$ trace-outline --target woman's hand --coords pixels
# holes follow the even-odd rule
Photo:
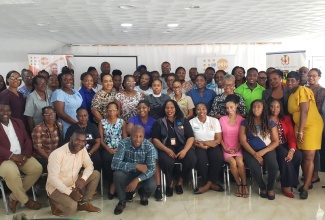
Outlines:
[[[288,162],[290,162],[292,160],[294,153],[294,151],[293,150],[289,150],[288,153],[287,157],[285,157],[285,161]]]
[[[260,152],[257,152],[253,155],[256,160],[262,165],[263,165],[263,157],[258,153]]]
[[[187,151],[184,149],[180,151],[176,156],[177,158],[182,159],[186,156]]]
[[[305,142],[303,140],[303,132],[297,132],[297,136],[296,137],[297,141],[299,141],[301,143]]]
[[[203,149],[207,149],[207,148],[203,143],[199,141],[195,141],[194,144],[196,146],[199,148]]]
[[[108,151],[110,154],[115,154],[117,150],[117,148],[109,148]]]
[[[175,152],[170,149],[168,147],[166,151],[165,151],[167,155],[171,157],[172,158],[176,158],[177,157],[175,153],[173,153]]]

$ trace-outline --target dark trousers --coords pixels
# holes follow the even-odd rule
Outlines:
[[[320,151],[318,150],[315,151],[314,162],[314,170],[315,172],[319,172],[320,170]]]
[[[182,165],[181,176],[184,180],[188,180],[188,177],[190,172],[195,166],[197,161],[197,157],[196,157],[194,148],[190,148],[183,159],[171,158],[166,152],[159,150],[158,155],[158,162],[161,169],[164,173],[166,176],[166,183],[169,187],[173,179],[174,165],[176,163],[181,163]],[[175,153],[176,155],[182,148],[171,148]]]
[[[292,187],[297,188],[297,187],[299,183],[298,179],[299,173],[299,169],[302,159],[302,152],[297,149],[294,154],[292,160],[289,162],[285,162],[285,158],[288,154],[288,144],[280,144],[276,149],[277,162],[278,162],[280,172],[281,176],[281,187]]]
[[[125,203],[126,199],[126,186],[134,179],[138,177],[141,173],[139,172],[126,172],[118,170],[116,170],[113,175],[114,183],[116,191],[118,195],[119,202],[124,203]],[[156,182],[153,177],[150,177],[150,178],[140,182],[137,187],[140,197],[144,196],[148,198],[149,198],[153,191],[155,190],[156,186]]]
[[[97,149],[90,157],[93,163],[94,169],[95,170],[99,171],[100,172],[101,172],[102,166],[102,159],[100,149]]]
[[[42,157],[35,157],[36,160],[42,165],[42,169],[43,169],[42,173],[47,173],[47,168],[48,160]]]
[[[267,189],[269,191],[273,190],[274,185],[276,177],[278,170],[278,164],[276,158],[276,154],[275,150],[271,151],[267,153],[263,156],[263,163],[265,166],[265,168],[268,172],[268,181],[267,186],[265,183],[263,179],[263,175],[261,169],[261,164],[255,159],[253,155],[244,150],[243,153],[245,163],[247,164],[251,172],[253,179],[258,183],[259,187],[262,191]]]
[[[197,158],[197,162],[196,167],[198,171],[198,173],[202,176],[202,180],[205,185],[208,181],[214,182],[213,183],[217,182],[218,177],[220,176],[220,172],[222,168],[223,162],[224,164],[224,159],[222,150],[220,146],[215,147],[217,148],[200,149],[202,148],[195,148]]]
[[[110,154],[108,151],[103,148],[101,152],[102,153],[101,157],[102,156],[103,169],[104,173],[103,171],[104,176],[108,179],[109,187],[113,181],[113,175],[114,171],[111,169],[111,165],[114,154]]]

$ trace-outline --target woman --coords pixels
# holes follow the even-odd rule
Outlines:
[[[136,82],[135,81],[134,77],[131,75],[125,75],[123,81],[123,85],[122,85],[125,90],[123,93],[117,93],[115,97],[115,102],[117,103],[119,112],[118,113],[120,112],[121,117],[124,121],[128,121],[131,117],[136,115],[137,113],[137,106],[139,102],[139,101],[143,99],[145,95],[138,92],[134,90]]]
[[[266,103],[270,103],[271,102],[275,99],[280,101],[284,109],[285,113],[286,114],[287,114],[288,104],[288,100],[290,93],[289,89],[286,87],[282,85],[283,76],[283,72],[277,69],[272,71],[269,75],[270,88],[267,89],[263,91],[262,98]]]
[[[184,178],[186,180],[190,172],[195,166],[197,160],[193,146],[194,142],[194,134],[189,121],[183,117],[183,115],[176,102],[172,100],[169,100],[164,103],[163,108],[162,117],[157,120],[152,130],[152,137],[153,143],[158,149],[159,166],[166,175],[166,196],[168,197],[173,196],[173,171],[175,162],[182,164],[181,177],[177,179],[177,183],[175,185],[176,194],[182,194],[183,192],[182,186]]]
[[[158,119],[164,109],[162,107],[167,100],[170,100],[170,96],[166,94],[162,94],[162,87],[163,85],[161,80],[159,79],[155,79],[157,80],[153,80],[152,86],[153,92],[153,94],[151,94],[144,99],[149,103],[150,107],[150,110],[149,115],[154,118],[157,119]]]
[[[245,83],[246,81],[245,73],[245,69],[244,68],[239,66],[235,66],[232,70],[231,76],[232,74],[235,78],[235,86],[236,88]]]
[[[223,79],[223,85],[224,91],[223,93],[216,96],[213,101],[211,111],[209,115],[218,119],[219,119],[223,116],[227,115],[226,104],[225,100],[228,95],[230,95],[234,94],[239,97],[239,104],[237,110],[239,114],[240,115],[245,117],[246,113],[245,103],[241,95],[234,93],[235,83],[235,77],[229,74],[227,74]]]
[[[279,142],[279,147],[276,148],[277,159],[280,170],[281,178],[281,184],[282,192],[285,196],[290,198],[294,198],[294,195],[290,187],[297,188],[299,183],[298,179],[299,173],[299,167],[301,163],[302,157],[301,153],[296,147],[296,141],[294,133],[293,126],[290,116],[284,114],[282,103],[278,100],[273,100],[269,105],[269,109],[270,119],[276,124],[278,132]]]
[[[109,103],[114,101],[116,93],[115,89],[113,89],[113,83],[112,76],[108,74],[101,74],[102,89],[98,92],[97,92],[93,98],[91,106],[91,110],[93,115],[94,115],[94,121],[97,123],[101,121],[102,119],[107,118],[108,114],[107,109]]]
[[[67,130],[71,124],[77,123],[76,112],[77,109],[81,106],[82,102],[82,97],[79,92],[75,90],[72,88],[74,84],[73,75],[69,72],[67,71],[60,74],[60,78],[59,85],[60,89],[55,90],[52,95],[51,99],[51,103],[52,103],[57,114],[59,122],[61,122],[63,126],[63,135],[65,136]]]
[[[224,93],[223,82],[224,77],[228,74],[223,70],[219,70],[215,73],[214,78],[214,80],[216,84],[216,88],[213,90],[215,91],[217,95],[219,95],[223,93]]]
[[[43,121],[34,128],[31,135],[34,149],[36,150],[34,155],[43,168],[43,173],[47,173],[47,169],[48,159],[49,156],[52,152],[63,144],[62,124],[56,120],[56,114],[53,107],[47,106],[42,108]]]
[[[287,76],[287,85],[291,93],[288,100],[288,112],[293,115],[293,119],[295,126],[295,130],[297,142],[297,147],[302,151],[303,159],[302,164],[302,168],[304,175],[304,185],[299,188],[300,194],[300,199],[308,199],[308,190],[312,183],[312,178],[314,167],[314,158],[316,150],[320,150],[321,146],[322,133],[323,129],[323,122],[321,116],[318,111],[313,93],[310,89],[303,86],[299,86],[300,80],[298,72],[289,72]]]
[[[117,93],[118,92],[123,92],[124,90],[122,86],[122,72],[119,70],[113,70],[112,74],[113,80],[113,86]]]
[[[263,198],[267,198],[270,200],[275,200],[275,194],[273,189],[278,169],[278,165],[276,159],[276,155],[275,148],[279,145],[279,141],[277,128],[274,122],[270,120],[267,111],[267,107],[264,101],[260,100],[256,100],[251,103],[251,107],[246,119],[242,121],[240,129],[240,143],[245,150],[243,153],[245,162],[246,162],[252,174],[253,179],[258,183],[260,190],[260,196]],[[265,184],[261,170],[263,164],[268,172],[268,176],[267,185]]]
[[[94,120],[94,118],[91,109],[92,100],[95,94],[95,93],[93,90],[93,85],[94,83],[92,74],[88,72],[84,72],[86,73],[81,74],[80,80],[81,80],[82,87],[80,88],[79,92],[82,97],[83,100],[81,106],[87,109],[87,110],[89,117],[89,121],[92,123],[96,122]]]
[[[111,201],[114,197],[115,190],[113,182],[113,171],[111,168],[111,163],[114,155],[117,149],[119,141],[127,137],[126,126],[126,122],[122,118],[118,118],[118,105],[114,102],[108,103],[108,114],[107,118],[101,120],[98,125],[100,136],[101,136],[100,143],[102,147],[102,159],[104,166],[103,168],[105,173],[108,177],[108,186],[109,188],[108,197]]]
[[[222,140],[223,156],[225,161],[229,164],[231,172],[236,182],[237,186],[237,190],[235,196],[239,197],[248,198],[249,196],[249,191],[247,186],[246,177],[246,171],[245,166],[243,161],[242,148],[239,139],[239,132],[241,123],[244,118],[237,114],[237,109],[239,105],[240,99],[236,94],[232,94],[227,96],[225,102],[228,115],[226,116],[222,116],[219,121],[222,129]]]
[[[316,105],[318,110],[321,115],[325,113],[325,112],[322,112],[322,107],[324,103],[325,95],[325,88],[322,87],[319,83],[319,81],[321,77],[321,72],[318,68],[313,68],[308,72],[307,76],[308,80],[308,87],[313,91],[316,102]],[[315,183],[320,181],[319,174],[318,176],[318,172],[320,169],[320,156],[319,151],[316,151],[315,155],[314,164],[314,170],[312,178],[312,183]]]
[[[176,101],[180,108],[185,118],[189,120],[193,118],[194,115],[193,110],[195,106],[191,98],[183,93],[182,92],[182,86],[180,81],[176,80],[177,81],[174,81],[172,85],[173,87],[173,91],[174,95],[171,99]]]
[[[181,84],[182,93],[184,93],[184,94],[191,90],[193,88],[190,84],[186,83],[185,79],[186,75],[186,71],[185,68],[180,66],[181,67],[179,67],[175,70],[175,74],[177,78]]]
[[[162,90],[162,94],[167,94],[167,95],[171,96],[175,95],[173,93],[173,89],[172,85],[175,80],[176,80],[176,75],[174,74],[169,74],[167,77],[166,81],[168,88]]]
[[[42,112],[42,108],[47,107],[45,106],[50,106],[50,96],[47,92],[47,85],[46,80],[43,76],[39,75],[38,75],[33,78],[32,83],[32,91],[28,97],[27,98],[24,115],[26,116],[27,120],[28,127],[30,131],[33,131],[34,127],[42,122],[44,118]]]
[[[7,88],[6,84],[2,75],[0,75],[0,93]]]
[[[139,83],[139,85],[135,87],[135,91],[143,93],[147,96],[153,93],[152,88],[151,90],[151,86],[152,82],[150,74],[147,72],[140,74]]]
[[[261,71],[259,72],[258,73],[258,78],[257,80],[258,84],[265,88],[267,88],[267,75],[265,71]]]
[[[0,93],[0,99],[9,104],[11,110],[11,117],[16,118],[17,118],[23,121],[27,129],[28,129],[26,119],[24,115],[26,100],[23,96],[23,94],[19,92],[18,91],[19,86],[21,85],[22,79],[20,75],[17,71],[10,71],[6,76],[6,83],[8,86],[8,88],[4,90]]]
[[[87,139],[86,149],[93,163],[94,169],[100,172],[101,172],[102,168],[102,163],[101,154],[99,149],[100,145],[100,135],[98,129],[96,125],[89,122],[89,117],[87,109],[81,106],[76,110],[77,118],[78,122],[71,125],[68,129],[65,138],[65,143],[69,142],[70,139],[73,134],[76,130],[83,130],[86,134],[86,141]]]
[[[195,105],[197,105],[199,103],[203,103],[206,105],[208,112],[209,113],[211,109],[212,103],[215,97],[216,97],[216,93],[212,90],[208,89],[206,89],[207,79],[206,81],[206,76],[203,74],[198,74],[195,81],[196,83],[197,89],[194,89],[188,92],[188,96],[190,96],[191,97],[194,104]]]
[[[196,115],[198,116],[190,120],[190,123],[194,133],[195,140],[194,145],[197,158],[197,165],[196,165],[198,172],[202,177],[203,186],[199,187],[194,190],[194,194],[200,194],[205,192],[209,190],[209,189],[221,192],[225,190],[223,188],[221,185],[217,184],[217,180],[221,170],[222,170],[223,160],[222,150],[219,145],[222,139],[221,132],[221,128],[218,120],[214,118],[207,116],[207,109],[205,103],[200,103],[196,105]]]
[[[52,92],[53,92],[57,89],[59,88],[59,84],[57,75],[51,75],[49,76],[48,85],[48,89]]]
[[[145,132],[145,136],[144,138],[152,142],[151,131],[152,133],[152,128],[154,124],[157,120],[150,116],[149,115],[150,109],[150,105],[148,101],[146,100],[141,100],[138,105],[137,110],[138,110],[138,114],[137,115],[130,118],[128,123],[127,126],[127,132],[129,136],[134,125],[140,125],[144,128]],[[155,198],[158,202],[162,200],[162,193],[160,175],[160,168],[158,162],[158,152],[156,152],[156,168],[154,176],[155,180],[156,180],[157,186],[155,193]]]

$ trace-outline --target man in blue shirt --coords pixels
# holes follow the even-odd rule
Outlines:
[[[138,192],[140,196],[140,204],[146,206],[148,205],[148,199],[156,187],[156,183],[153,177],[155,170],[155,153],[154,146],[148,140],[144,139],[145,131],[143,127],[139,125],[135,125],[132,129],[129,137],[121,141],[113,158],[111,167],[115,171],[113,175],[114,184],[118,195],[119,202],[114,210],[114,214],[117,215],[121,214],[126,206],[126,193],[133,193],[138,187]]]

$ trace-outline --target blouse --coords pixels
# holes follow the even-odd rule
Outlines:
[[[92,100],[91,107],[91,109],[94,109],[98,111],[102,117],[103,118],[107,118],[108,116],[108,111],[107,111],[109,103],[114,101],[114,100],[116,93],[115,89],[114,89],[110,92],[112,93],[107,93],[103,90],[98,91],[94,96]]]
[[[118,93],[115,95],[115,99],[119,101],[121,104],[121,108],[122,112],[121,117],[123,120],[128,121],[131,117],[136,115],[137,113],[137,106],[139,102],[139,101],[143,99],[142,94],[139,92],[138,92],[133,96],[127,96],[123,93]]]
[[[103,137],[104,141],[109,147],[110,148],[117,148],[120,141],[121,139],[122,141],[122,133],[123,119],[119,118],[118,118],[116,123],[115,124],[111,124],[105,119],[101,119],[103,131]]]
[[[213,117],[214,117],[219,114],[222,116],[227,115],[226,104],[225,100],[227,96],[223,93],[216,96],[213,101],[211,111],[209,115]],[[246,113],[246,109],[244,100],[240,94],[235,93],[240,99],[239,106],[238,104],[237,112],[239,112],[239,114],[244,116]]]

